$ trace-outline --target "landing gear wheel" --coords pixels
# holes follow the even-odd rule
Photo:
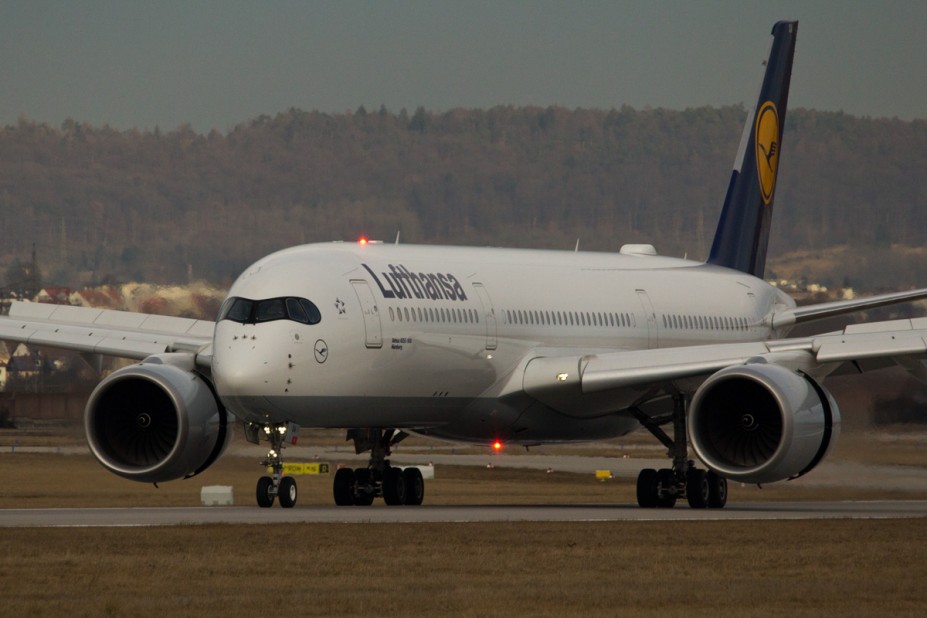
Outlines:
[[[406,493],[405,500],[405,504],[410,505],[422,505],[424,494],[424,480],[421,471],[417,468],[411,467],[405,469],[403,472]]]
[[[282,508],[291,508],[296,504],[298,493],[296,481],[291,477],[283,477],[280,482],[278,493],[279,503]]]
[[[706,471],[693,468],[687,472],[686,487],[686,495],[688,503],[691,508],[702,509],[708,506],[710,498],[710,488]]]
[[[354,504],[357,506],[371,506],[374,500],[374,494],[370,493],[363,493],[365,494],[355,496]]]
[[[273,478],[266,476],[259,478],[256,489],[256,498],[258,506],[262,508],[268,508],[272,506],[274,501],[273,485]]]
[[[341,506],[351,506],[355,504],[355,474],[353,470],[349,468],[341,468],[336,471],[333,483],[333,494],[336,505]]]
[[[372,505],[375,495],[375,489],[371,480],[371,474],[369,469],[365,468],[358,468],[354,470],[355,481],[354,496],[354,504],[357,506],[368,506]]]
[[[645,508],[655,508],[657,505],[657,472],[653,469],[642,469],[639,473],[637,480],[637,500],[640,507]]]
[[[382,484],[382,491],[384,500],[387,505],[401,505],[405,504],[406,498],[406,487],[404,474],[402,469],[391,467],[386,469]]]
[[[726,505],[727,497],[727,482],[726,478],[720,476],[710,470],[706,475],[709,488],[709,495],[708,506],[711,508],[722,508]]]
[[[657,506],[660,508],[671,508],[675,506],[677,496],[676,493],[676,480],[675,473],[670,469],[660,469],[657,473]]]
[[[296,484],[294,480],[285,478],[283,474],[283,461],[282,452],[288,440],[294,443],[299,428],[296,424],[289,422],[268,422],[262,423],[244,422],[245,437],[248,441],[258,445],[263,438],[270,443],[270,448],[261,465],[272,472],[272,476],[264,476],[259,479],[256,488],[256,500],[260,508],[270,508],[278,497],[282,507],[289,508],[295,505],[297,494]]]

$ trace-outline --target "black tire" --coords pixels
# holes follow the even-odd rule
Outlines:
[[[637,480],[637,497],[638,505],[643,508],[655,508],[657,505],[657,472],[653,469],[644,469],[640,471]]]
[[[417,468],[411,467],[405,469],[403,472],[406,493],[405,504],[410,505],[421,505],[423,501],[425,488],[424,480],[421,471]]]
[[[703,470],[693,468],[688,471],[686,486],[686,494],[688,503],[691,508],[703,509],[708,506],[710,498],[710,490],[707,473]]]
[[[351,506],[355,504],[355,475],[353,470],[349,468],[341,468],[336,471],[333,482],[333,493],[335,504],[339,506]]]
[[[406,496],[406,490],[405,479],[402,469],[390,467],[385,471],[382,487],[383,497],[386,504],[392,506],[405,504]]]
[[[710,470],[707,474],[709,489],[709,495],[708,508],[722,508],[726,505],[728,493],[727,490],[727,482],[726,478],[720,476]]]
[[[371,478],[371,471],[367,468],[358,468],[354,470],[355,479],[354,500],[354,505],[359,506],[368,506],[372,505],[375,495],[375,490]]]
[[[371,470],[367,468],[359,468],[354,469],[355,489],[355,496],[357,497],[369,492],[371,494],[375,493]]]
[[[354,504],[356,506],[371,506],[374,500],[375,494],[368,492],[367,492],[357,495],[356,494]]]
[[[273,488],[273,478],[265,476],[259,478],[256,488],[256,498],[258,506],[262,508],[268,508],[272,506],[274,501]]]
[[[284,508],[292,508],[296,503],[298,495],[297,482],[291,477],[287,476],[282,478],[280,484],[278,492],[279,505]]]
[[[670,469],[660,469],[657,473],[657,507],[662,508],[670,508],[674,507],[677,499],[676,488],[676,480],[675,473]]]

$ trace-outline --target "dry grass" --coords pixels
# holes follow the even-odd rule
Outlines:
[[[0,529],[0,613],[5,616],[197,616],[314,615],[318,616],[423,615],[637,616],[925,615],[927,604],[920,586],[927,572],[921,549],[927,541],[927,519],[895,521],[830,521],[400,524],[311,524],[260,526],[188,526],[122,529]],[[198,478],[164,484],[158,490],[108,475],[89,455],[0,455],[0,508],[32,507],[197,505],[201,485],[233,484],[237,504],[252,505],[254,483],[261,470],[251,458],[227,456]],[[429,504],[634,503],[634,481],[620,478],[604,483],[584,475],[515,469],[439,466],[425,498]],[[849,436],[835,457],[925,466],[923,440],[909,433]],[[925,498],[909,492],[810,487],[789,483],[762,489],[731,485],[731,501],[824,499]],[[300,478],[300,504],[330,504],[330,476]],[[581,447],[593,455],[605,454],[612,445]]]
[[[870,464],[889,465],[903,465],[927,468],[927,426],[894,426],[888,429],[876,430],[865,432],[847,432],[842,435],[832,456],[839,460]]]
[[[49,455],[0,453],[0,508],[124,507],[129,506],[159,507],[200,505],[200,489],[205,485],[232,485],[236,505],[254,505],[254,485],[262,470],[255,460],[227,455],[201,475],[192,479],[163,483],[157,488],[125,480],[108,473],[90,455]],[[446,466],[437,466],[435,479],[426,484],[426,503],[433,505],[476,504],[631,504],[636,501],[634,479],[614,479],[603,483],[592,476],[559,472],[548,474],[541,470]],[[797,501],[808,500],[927,499],[925,493],[892,489],[876,490],[851,487],[819,487],[812,484],[780,483],[760,488],[731,483],[730,502],[777,500]],[[300,504],[331,504],[331,476],[300,476],[299,480]]]
[[[21,529],[0,534],[0,602],[6,616],[254,616],[268,613],[285,616],[453,615],[628,616],[922,615],[927,609],[921,583],[927,571],[921,549],[927,542],[927,520],[893,521],[641,523],[334,524],[274,526],[205,526],[134,529]]]
[[[39,446],[57,447],[62,446],[85,446],[86,442],[82,426],[73,424],[53,426],[14,429],[4,428],[0,429],[0,447]]]
[[[250,457],[227,455],[203,474],[193,479],[162,484],[158,490],[110,475],[90,455],[55,455],[0,452],[0,508],[167,506],[199,505],[202,485],[232,485],[237,505],[253,505],[255,480],[261,473],[257,455]],[[588,475],[522,469],[438,466],[436,479],[427,483],[427,504],[530,504],[635,503],[634,479],[616,479],[603,483]],[[828,461],[927,467],[927,435],[922,428],[898,427],[891,431],[845,432]],[[853,487],[822,487],[815,484],[815,471],[797,483],[777,483],[763,488],[731,483],[730,501],[794,500],[925,499],[927,493],[894,488],[876,490]],[[649,457],[661,455],[650,437],[640,432],[627,437],[618,448],[613,442],[561,447],[542,447],[531,450],[532,455],[576,455]],[[68,446],[83,442],[79,432],[73,429],[0,432],[0,446],[18,441],[24,445]],[[300,504],[331,504],[331,477],[300,476]],[[309,444],[343,445],[343,437],[333,432],[318,432],[304,437]],[[402,444],[402,452],[434,442],[411,438]]]

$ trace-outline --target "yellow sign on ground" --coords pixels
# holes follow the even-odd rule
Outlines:
[[[610,470],[595,470],[595,476],[597,480],[605,480],[613,478],[612,474]]]
[[[283,464],[283,474],[288,476],[307,475],[327,475],[330,471],[330,464],[326,462],[320,463],[302,463],[292,462]],[[268,467],[268,472],[272,472],[272,469]]]

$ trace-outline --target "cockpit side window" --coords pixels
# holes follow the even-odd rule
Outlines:
[[[294,297],[265,299],[256,301],[237,297],[231,297],[224,302],[217,321],[228,320],[244,324],[251,323],[259,323],[287,319],[304,324],[314,325],[321,321],[321,314],[316,305],[307,299]]]
[[[287,313],[291,319],[305,324],[309,324],[309,317],[305,310],[300,303],[298,298],[286,298],[286,307]]]
[[[288,318],[301,323],[313,325],[321,322],[321,313],[314,303],[304,298],[286,298],[286,309]]]
[[[321,315],[320,311],[314,303],[306,299],[299,299],[300,304],[308,314],[309,319],[308,323],[312,325],[317,324],[321,321]]]

